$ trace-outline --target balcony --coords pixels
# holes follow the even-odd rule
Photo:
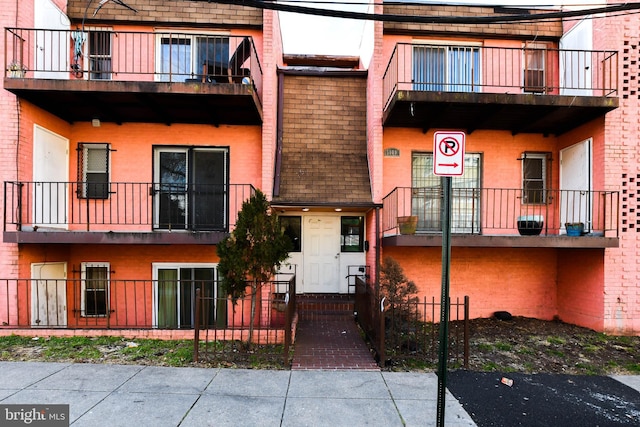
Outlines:
[[[454,45],[450,46],[400,43],[395,46],[383,78],[384,113],[383,126],[421,128],[425,132],[433,128],[459,129],[471,133],[477,129],[508,130],[513,134],[524,133],[561,134],[599,117],[618,107],[618,57],[616,51],[594,51],[468,46]]]
[[[167,32],[139,32],[95,30],[58,30],[7,28],[5,32],[5,89],[68,122],[90,122],[94,119],[120,124],[127,122],[172,124],[176,123],[205,124],[260,125],[262,121],[262,70],[252,37],[246,36],[225,36],[206,34]]]
[[[586,191],[549,189],[524,191],[520,189],[486,188],[453,188],[451,201],[452,211],[451,220],[452,246],[481,247],[543,247],[566,248],[601,248],[618,246],[619,218],[619,193],[615,191]],[[441,246],[441,210],[443,194],[441,188],[419,188],[397,187],[383,199],[382,230],[384,246]],[[404,226],[401,222],[408,217],[415,221],[414,229]],[[571,227],[581,223],[582,229],[576,233]]]
[[[81,182],[4,182],[4,242],[22,243],[147,244],[215,244],[222,240],[234,226],[243,203],[255,193],[255,188],[249,184],[214,185],[125,182],[97,183]]]

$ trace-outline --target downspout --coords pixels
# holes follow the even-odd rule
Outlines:
[[[379,285],[380,281],[380,274],[379,270],[380,262],[380,246],[381,242],[380,233],[380,207],[376,206],[375,211],[375,231],[376,235],[375,242],[376,242],[375,247],[375,277],[374,289],[375,291],[376,301],[379,301],[380,293]]]
[[[283,137],[283,108],[284,100],[283,102],[284,94],[284,76],[280,69],[278,71],[278,88],[277,92],[278,96],[277,103],[277,127],[276,131],[277,137],[276,144],[274,180],[273,187],[273,197],[279,197],[280,180],[281,172]]]

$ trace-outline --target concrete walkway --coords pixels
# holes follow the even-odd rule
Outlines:
[[[210,426],[434,426],[436,422],[437,377],[432,373],[394,373],[369,371],[325,370],[278,371],[266,370],[182,368],[29,362],[0,362],[0,404],[69,404],[71,426],[143,427],[180,426],[198,427]],[[446,425],[452,427],[476,425],[449,392],[446,401]]]

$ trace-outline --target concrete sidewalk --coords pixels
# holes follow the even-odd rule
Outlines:
[[[71,426],[154,426],[360,426],[431,426],[436,425],[437,377],[432,373],[399,373],[364,371],[291,371],[150,367],[138,366],[21,362],[0,362],[0,404],[69,404]],[[445,412],[447,426],[475,426],[474,422],[452,395],[447,393]]]

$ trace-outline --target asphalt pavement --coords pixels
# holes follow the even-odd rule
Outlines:
[[[0,362],[0,427],[17,425],[6,420],[4,407],[20,404],[25,412],[30,405],[69,405],[68,423],[73,426],[332,426],[436,426],[437,378],[434,373],[333,370],[265,370],[156,367],[152,366],[27,362]],[[510,374],[513,385],[502,384],[502,374],[455,371],[448,374],[445,419],[446,426],[590,426],[640,425],[640,377],[582,377]]]

